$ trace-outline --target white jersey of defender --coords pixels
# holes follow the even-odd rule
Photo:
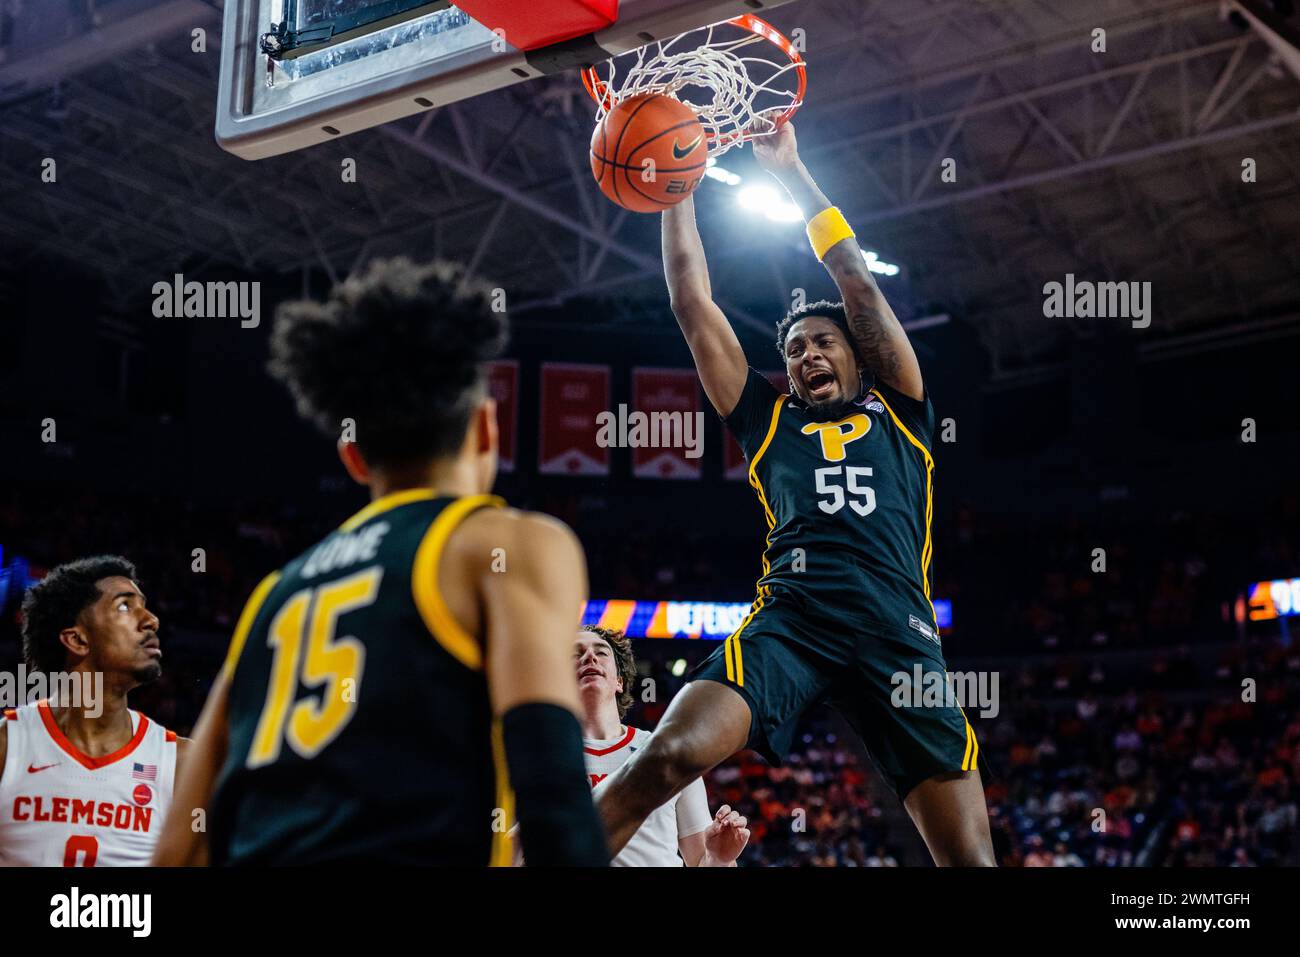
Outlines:
[[[60,730],[46,701],[3,712],[7,736],[7,757],[0,771],[0,866],[124,866],[148,864],[172,799],[177,751],[175,734],[131,710],[132,739],[115,753],[94,759],[83,754]]]
[[[669,801],[652,812],[624,848],[611,862],[612,866],[644,867],[649,866],[668,867],[683,866],[678,847],[678,840],[705,831],[712,820],[703,779],[696,779]],[[584,758],[591,785],[595,788],[648,742],[651,736],[650,732],[629,727],[622,734],[610,740],[584,740]]]

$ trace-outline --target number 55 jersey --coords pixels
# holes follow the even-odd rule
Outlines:
[[[924,640],[938,641],[937,625],[930,599],[933,460],[929,449],[935,418],[928,398],[921,403],[879,383],[864,393],[841,419],[825,422],[814,417],[796,395],[780,395],[767,379],[751,369],[741,399],[726,421],[749,461],[749,480],[762,506],[769,530],[758,588],[758,604],[781,591],[812,609],[873,627],[901,628]]]
[[[929,401],[916,401],[880,383],[864,393],[833,421],[815,415],[795,396],[781,395],[762,375],[750,370],[742,396],[726,421],[749,461],[749,480],[758,496],[768,528],[756,598],[740,627],[691,676],[726,684],[742,696],[752,711],[749,746],[776,764],[788,753],[800,716],[822,700],[838,709],[860,735],[870,755],[901,799],[920,781],[945,772],[975,770],[979,746],[958,700],[912,692],[949,685],[931,598],[932,459],[929,445],[934,419]]]

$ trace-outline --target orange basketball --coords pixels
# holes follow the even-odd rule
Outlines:
[[[660,211],[676,204],[691,194],[703,178],[708,158],[708,148],[704,129],[692,109],[672,97],[658,94],[641,94],[618,103],[598,125],[592,137],[590,158],[593,174],[603,193],[616,204],[633,211],[647,213]]]

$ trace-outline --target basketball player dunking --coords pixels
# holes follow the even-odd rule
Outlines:
[[[29,667],[48,676],[63,673],[89,692],[81,701],[45,700],[7,711],[0,722],[0,866],[103,866],[148,864],[172,799],[177,767],[190,742],[127,707],[127,694],[162,674],[157,617],[147,609],[133,564],[117,556],[100,556],[60,565],[29,590],[23,602],[23,649]],[[95,692],[93,679],[97,675],[102,676],[102,691]]]
[[[799,159],[794,128],[788,122],[773,135],[755,140],[756,159],[784,185],[804,215],[813,249],[836,282],[844,302],[804,305],[776,326],[792,394],[780,395],[747,361],[736,335],[711,297],[707,266],[690,199],[663,214],[663,256],[673,309],[690,348],[707,396],[738,440],[749,462],[749,476],[767,519],[768,533],[756,599],[740,629],[694,672],[692,681],[676,696],[646,747],[610,776],[596,797],[615,854],[619,852],[649,813],[729,755],[747,745],[778,763],[788,750],[799,716],[819,700],[829,700],[845,714],[911,815],[937,864],[994,865],[975,736],[960,707],[896,707],[890,702],[896,676],[946,671],[930,595],[933,413],[914,352],[903,329],[872,278],[850,227],[817,186]]]
[[[369,488],[372,502],[308,551],[265,579],[250,598],[197,728],[193,753],[159,846],[156,863],[262,864],[363,862],[473,866],[511,862],[507,830],[517,817],[528,863],[602,865],[610,860],[584,773],[571,639],[586,595],[585,559],[573,532],[549,517],[511,510],[490,494],[498,462],[495,406],[486,389],[486,364],[505,346],[506,322],[454,267],[397,260],[373,263],[365,273],[337,285],[325,303],[299,302],[281,308],[273,334],[271,372],[292,390],[300,412],[333,437],[356,425],[338,450],[348,474]],[[207,808],[208,835],[193,828],[194,810]]]

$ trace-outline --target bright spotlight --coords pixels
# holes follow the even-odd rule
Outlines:
[[[738,202],[741,207],[750,211],[761,213],[771,220],[777,222],[800,222],[803,218],[798,207],[782,198],[775,188],[764,185],[751,185],[741,189],[738,194]]]
[[[734,187],[740,184],[742,180],[740,176],[719,166],[713,165],[706,169],[705,175],[728,186]]]
[[[899,266],[882,260],[879,258],[878,254],[873,251],[863,250],[863,257],[867,264],[870,271],[879,274],[887,276],[897,276],[901,270]]]

